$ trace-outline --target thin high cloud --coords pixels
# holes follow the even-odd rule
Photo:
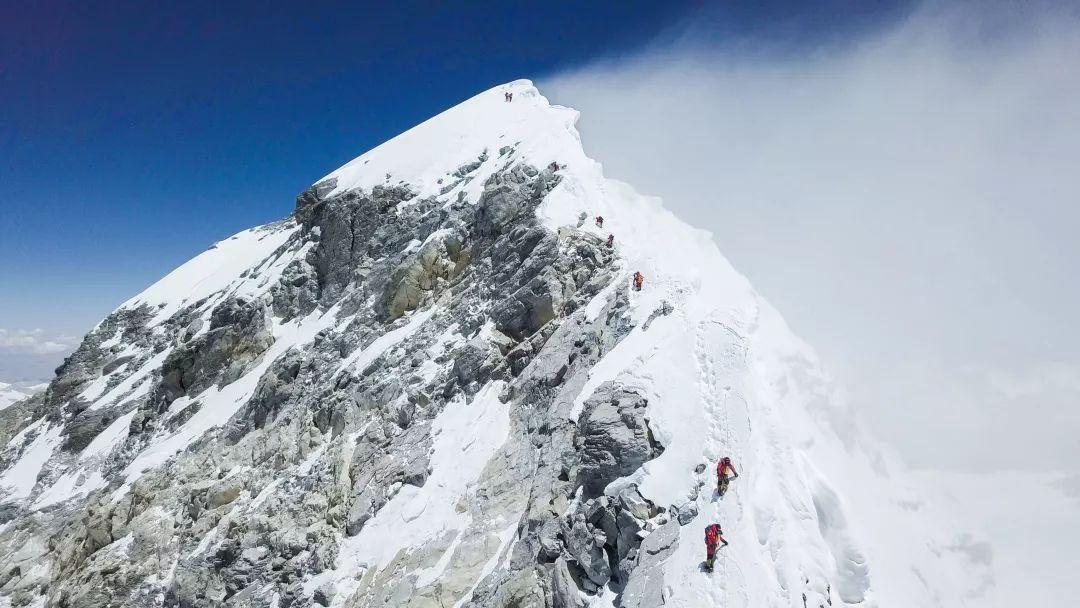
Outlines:
[[[743,40],[718,45],[691,28],[637,56],[588,66],[539,83],[551,100],[581,109],[580,127],[587,152],[604,163],[606,173],[657,196],[687,221],[712,231],[722,251],[818,350],[870,425],[916,466],[968,469],[1011,468],[1076,471],[1078,463],[1080,328],[1074,317],[1080,308],[1080,107],[1080,26],[1066,11],[1025,4],[1016,8],[921,9],[890,27],[838,45],[781,55]]]
[[[78,338],[62,335],[49,335],[44,330],[39,328],[27,330],[0,328],[0,353],[39,355],[52,355],[70,352],[73,348]]]

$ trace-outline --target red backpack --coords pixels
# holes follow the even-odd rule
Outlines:
[[[717,544],[718,540],[722,533],[721,527],[717,524],[712,524],[706,527],[705,541],[707,545],[711,546]]]

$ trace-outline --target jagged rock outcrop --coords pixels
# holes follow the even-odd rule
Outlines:
[[[209,328],[170,353],[162,365],[162,380],[158,390],[163,404],[167,405],[180,396],[200,393],[211,385],[220,382],[226,385],[239,378],[251,362],[268,348],[273,341],[267,307],[260,301],[252,301],[239,298],[229,298],[214,308],[210,315]]]
[[[619,599],[619,608],[647,608],[665,605],[664,575],[660,566],[666,558],[674,552],[678,544],[679,532],[677,522],[670,520],[659,527],[643,540],[638,550],[635,567],[628,573],[628,577]]]
[[[606,385],[599,388],[587,402],[579,420],[580,433],[576,442],[581,459],[579,473],[587,496],[598,496],[611,481],[631,473],[647,461],[659,455],[664,450],[650,434],[645,416],[647,401],[637,393],[620,389],[613,385]]]
[[[425,243],[421,244],[416,252],[412,254],[393,271],[385,298],[386,315],[389,320],[396,319],[408,311],[414,310],[421,304],[426,294],[438,291],[460,274],[470,261],[470,252],[463,248],[464,236],[452,228],[431,234]]]
[[[428,477],[431,445],[430,424],[425,421],[408,427],[404,432],[390,436],[377,426],[370,428],[361,437],[354,448],[350,472],[352,497],[346,520],[345,533],[351,536],[357,534],[365,523],[383,507],[403,485],[422,486]]]

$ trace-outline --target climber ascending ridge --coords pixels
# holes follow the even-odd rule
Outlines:
[[[595,219],[595,223],[597,227],[601,227],[602,228],[604,220],[604,218],[603,217],[598,215]]]
[[[513,93],[509,92],[504,92],[504,101],[508,102],[512,102]]]
[[[738,474],[734,468],[729,457],[726,456],[721,459],[717,465],[717,490],[719,497],[723,497],[727,490],[730,480],[737,478]]]
[[[609,234],[609,235],[606,242],[606,246],[610,248],[613,247],[614,238],[614,234]]]
[[[644,277],[640,271],[636,271],[633,277],[633,282],[635,291],[640,291],[643,283]]]
[[[713,565],[715,554],[719,543],[726,547],[729,543],[722,537],[722,530],[719,524],[714,523],[706,527],[705,535],[706,553],[705,570],[709,572],[713,571]]]

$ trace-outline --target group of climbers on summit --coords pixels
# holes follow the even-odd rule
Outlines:
[[[722,537],[723,531],[718,523],[713,523],[705,527],[706,558],[704,567],[707,572],[712,572],[716,550],[721,547],[726,547],[729,543]],[[722,499],[728,488],[730,481],[739,476],[732,464],[730,457],[724,456],[717,464],[717,496]]]

